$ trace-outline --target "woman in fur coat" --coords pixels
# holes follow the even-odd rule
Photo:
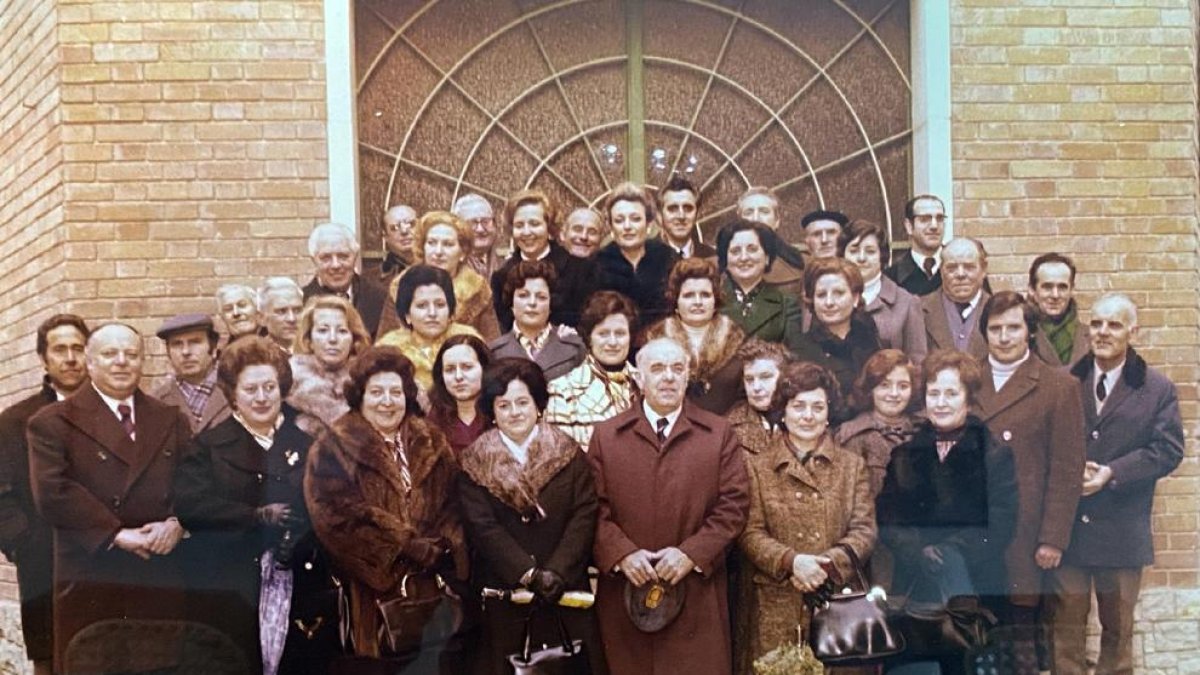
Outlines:
[[[518,605],[505,598],[486,598],[483,613],[484,639],[479,673],[488,674],[512,673],[507,657],[521,650],[527,618],[534,645],[560,643],[556,614],[562,619],[571,637],[584,641],[592,675],[601,675],[607,672],[593,610],[556,606],[566,591],[591,591],[587,573],[597,521],[598,502],[590,469],[575,441],[551,424],[539,421],[548,399],[547,385],[540,367],[526,359],[502,359],[491,364],[485,378],[480,407],[497,422],[462,453],[459,487],[464,525],[472,556],[471,586],[476,598],[487,588],[502,591],[528,589],[536,595],[532,605]]]
[[[311,297],[299,318],[296,338],[290,363],[294,384],[286,402],[301,413],[296,423],[304,432],[314,436],[326,425],[330,424],[348,410],[343,389],[348,378],[351,360],[371,346],[370,336],[358,313],[347,299],[333,295]]]
[[[675,263],[668,280],[667,295],[676,313],[647,328],[641,344],[660,337],[672,338],[686,347],[692,358],[688,395],[690,401],[704,409],[720,415],[726,414],[742,396],[742,363],[736,354],[745,339],[744,331],[729,317],[718,313],[722,304],[720,275],[715,260],[708,258],[688,258]]]
[[[355,655],[371,659],[388,658],[395,669],[418,659],[440,660],[440,673],[462,672],[456,638],[447,631],[434,631],[430,626],[444,618],[452,601],[443,586],[462,587],[457,580],[466,578],[466,560],[461,525],[454,505],[456,466],[444,436],[420,417],[411,362],[393,347],[373,347],[356,360],[351,369],[346,393],[350,410],[317,439],[310,452],[304,484],[305,497],[314,529],[349,591],[350,634]],[[402,597],[431,600],[426,615],[417,619],[426,626],[419,633],[402,635],[394,643],[386,639],[379,603]]]

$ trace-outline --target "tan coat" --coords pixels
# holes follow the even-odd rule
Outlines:
[[[808,624],[802,594],[791,585],[792,559],[799,553],[829,556],[845,580],[855,576],[846,552],[832,547],[843,543],[849,545],[862,561],[869,556],[876,540],[877,530],[865,464],[862,458],[842,449],[827,436],[804,467],[790,449],[783,434],[778,434],[766,452],[748,456],[747,466],[751,485],[750,516],[738,543],[752,565],[756,612],[751,620],[750,637],[747,646],[756,658],[783,644],[796,641],[796,626]]]
[[[751,407],[748,401],[739,401],[729,412],[726,417],[746,452],[752,455],[761,453],[769,447],[774,432],[767,429],[763,426],[761,415]]]
[[[177,383],[171,378],[150,394],[162,402],[176,407],[185,414],[191,426],[192,433],[196,434],[216,426],[232,415],[232,409],[220,387],[215,387],[208,398],[200,418],[193,416],[184,396]]]

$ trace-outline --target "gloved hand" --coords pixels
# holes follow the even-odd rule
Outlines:
[[[423,570],[430,570],[445,556],[448,549],[441,538],[411,538],[402,551],[403,556],[411,561]]]
[[[283,503],[275,503],[258,507],[255,511],[255,515],[256,521],[262,524],[281,527],[288,527],[296,523],[299,519],[294,515],[290,505]]]
[[[561,576],[552,570],[539,568],[534,571],[529,583],[529,590],[533,591],[537,597],[550,604],[557,604],[564,594],[565,590],[565,583]]]

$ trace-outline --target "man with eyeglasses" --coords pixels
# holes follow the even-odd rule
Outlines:
[[[390,207],[383,217],[382,239],[385,256],[380,266],[380,279],[385,285],[412,263],[413,255],[414,230],[417,214],[413,207],[403,204]]]
[[[909,235],[911,246],[909,255],[898,256],[893,264],[885,270],[884,274],[910,293],[920,296],[928,295],[939,289],[942,284],[940,257],[946,222],[944,202],[938,197],[929,193],[914,197],[905,204],[905,228]]]
[[[490,279],[495,271],[502,265],[503,261],[494,250],[497,237],[497,229],[495,224],[493,208],[486,198],[476,193],[468,193],[457,199],[450,211],[467,222],[474,233],[473,249],[466,258],[466,264],[485,279]]]

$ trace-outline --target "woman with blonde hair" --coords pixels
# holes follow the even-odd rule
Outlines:
[[[348,410],[343,391],[352,360],[371,346],[371,338],[359,314],[347,299],[334,295],[311,297],[300,316],[290,364],[295,382],[286,402],[301,413],[296,424],[307,433],[314,434],[325,424],[329,424]]]

